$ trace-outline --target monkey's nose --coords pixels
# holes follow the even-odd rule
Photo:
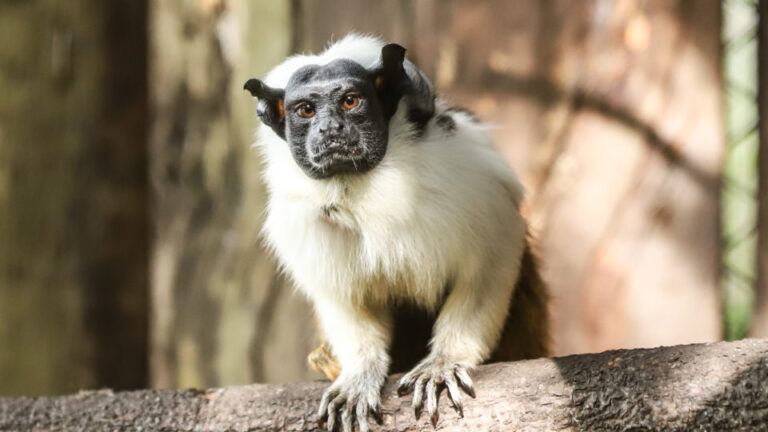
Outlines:
[[[342,131],[344,126],[343,123],[335,121],[327,121],[320,124],[319,129],[320,133],[324,135],[331,133],[337,133]]]

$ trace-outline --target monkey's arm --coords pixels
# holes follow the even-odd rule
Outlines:
[[[390,360],[387,351],[391,336],[391,319],[386,310],[351,304],[347,301],[342,301],[327,297],[317,298],[314,302],[322,327],[334,356],[338,359],[342,370],[338,377],[324,393],[318,412],[321,423],[325,423],[327,430],[332,431],[339,422],[342,431],[352,431],[356,421],[360,431],[369,431],[367,418],[370,413],[380,423],[380,390],[386,378]]]
[[[497,268],[484,271],[474,277],[457,280],[438,316],[433,332],[430,354],[400,380],[397,392],[402,395],[413,392],[413,406],[415,414],[418,419],[425,404],[432,423],[436,425],[438,418],[438,398],[442,387],[447,387],[449,399],[460,416],[464,417],[459,387],[474,398],[474,391],[468,371],[487,359],[496,343],[504,326],[518,270],[496,263]]]

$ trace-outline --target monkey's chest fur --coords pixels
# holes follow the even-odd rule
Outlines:
[[[442,273],[427,266],[403,271],[407,265],[401,262],[395,265],[402,273],[391,273],[389,278],[383,277],[381,266],[371,267],[371,278],[360,278],[351,284],[358,287],[358,294],[367,293],[368,300],[387,304],[392,317],[392,338],[389,352],[391,359],[390,373],[407,372],[427,355],[436,319],[446,297],[450,294],[452,287],[450,273]],[[507,318],[500,338],[487,362],[507,361],[548,356],[549,332],[547,320],[541,320],[548,315],[547,309],[548,297],[546,287],[539,274],[535,258],[527,246],[521,261],[520,274],[516,282],[513,297],[508,306]],[[330,254],[352,250],[356,252],[346,255],[325,256],[319,263],[331,269],[347,269],[363,266],[360,262],[363,256],[360,235],[347,227],[356,217],[340,204],[322,206],[310,237],[318,244],[328,241],[342,242],[345,246]],[[414,295],[414,291],[436,294],[436,298],[424,301],[422,296]],[[388,244],[387,253],[398,248],[393,246],[398,240],[398,235],[393,235]],[[413,273],[424,273],[420,281]],[[308,248],[315,251],[322,256],[320,249]],[[324,238],[322,232],[331,237]]]
[[[474,267],[479,255],[476,245],[458,240],[467,237],[470,229],[481,233],[482,227],[474,227],[469,224],[457,224],[449,234],[432,214],[435,210],[426,202],[419,207],[412,202],[422,200],[418,186],[409,183],[411,176],[400,176],[379,170],[386,175],[389,185],[381,187],[377,178],[369,178],[369,185],[349,184],[339,181],[337,185],[326,184],[326,188],[313,196],[296,197],[288,194],[272,197],[265,227],[269,242],[301,290],[311,298],[318,296],[343,296],[353,303],[388,304],[393,301],[409,301],[436,312],[445,293],[445,288],[457,271]]]

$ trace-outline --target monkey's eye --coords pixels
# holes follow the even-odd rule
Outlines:
[[[342,100],[343,109],[350,110],[358,106],[360,102],[360,99],[358,95],[352,93],[344,96]]]
[[[306,118],[310,118],[314,116],[315,114],[315,109],[313,105],[309,103],[303,103],[298,109],[298,114],[302,117]]]

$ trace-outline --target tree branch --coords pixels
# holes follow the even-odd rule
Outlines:
[[[440,419],[437,430],[531,431],[572,430],[588,431],[705,430],[751,431],[768,430],[768,339],[618,351],[481,366],[474,375],[478,399],[465,399],[465,419],[458,419],[444,396],[441,401]],[[108,390],[83,392],[72,396],[0,398],[0,431],[50,431],[71,430],[84,431],[127,430],[160,431],[317,431],[314,412],[327,382],[311,382],[274,385],[259,384],[206,390],[148,390],[114,393]],[[395,393],[395,377],[390,377],[383,391],[385,424],[373,430],[400,431],[433,430],[424,417],[416,423],[410,408],[410,397],[398,398]]]

